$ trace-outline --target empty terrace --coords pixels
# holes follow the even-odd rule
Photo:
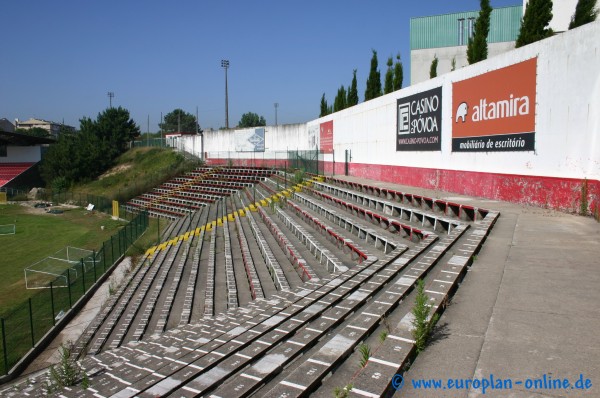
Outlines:
[[[362,181],[319,177],[291,187],[281,171],[264,170],[253,176],[253,169],[200,170],[197,178],[188,178],[169,188],[174,195],[200,184],[209,176],[212,186],[231,190],[213,201],[198,200],[199,210],[187,211],[173,223],[164,243],[147,253],[126,283],[114,295],[77,344],[77,351],[92,383],[90,389],[65,389],[64,396],[303,396],[309,394],[331,396],[335,388],[353,384],[352,396],[381,396],[393,393],[392,377],[414,359],[414,343],[411,331],[411,311],[416,280],[424,278],[432,312],[444,313],[431,346],[420,355],[404,377],[455,375],[465,368],[470,378],[497,365],[486,350],[506,349],[498,339],[499,326],[492,317],[492,312],[512,323],[521,315],[504,311],[501,307],[509,301],[507,290],[519,295],[518,283],[501,283],[507,265],[508,233],[513,233],[511,246],[540,241],[518,230],[515,218],[530,219],[529,213],[515,217],[513,205],[478,202],[469,198],[442,198],[435,192],[408,193],[405,188]],[[363,368],[356,347],[363,342],[370,346],[371,356]],[[499,217],[498,206],[506,208],[510,215]],[[407,388],[403,393],[419,396],[421,392]],[[457,289],[468,270],[467,285]],[[514,344],[524,351],[523,342],[513,338]],[[166,191],[160,200],[171,200]],[[518,361],[522,369],[533,367]],[[590,336],[580,335],[588,345]]]

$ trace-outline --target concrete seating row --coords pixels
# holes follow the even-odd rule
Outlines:
[[[252,298],[255,299],[264,299],[265,297],[263,290],[260,283],[254,262],[251,255],[247,239],[244,233],[239,217],[235,217],[235,221],[238,233],[237,235],[241,249],[243,261],[247,276]]]
[[[145,304],[144,309],[139,320],[135,326],[133,337],[134,340],[140,340],[145,331],[163,286],[166,280],[166,277],[171,268],[182,245],[182,241],[178,241],[169,252],[165,261],[161,267],[153,267],[142,283],[141,287],[133,301],[133,305],[125,316],[123,321],[119,328],[114,340],[109,344],[113,348],[121,345],[129,328],[133,325],[133,321],[139,310]],[[156,282],[155,288],[150,291],[151,287]]]
[[[100,312],[88,326],[76,342],[72,350],[72,354],[74,357],[78,357],[84,354],[87,347],[90,343],[93,337],[116,306],[125,302],[122,298],[130,284],[138,282],[141,280],[142,276],[138,276],[139,273],[148,269],[142,266],[147,259],[142,258],[135,267],[129,279],[118,288],[117,291],[112,294],[103,306]]]
[[[171,312],[175,298],[182,280],[182,276],[192,244],[194,235],[192,235],[189,240],[185,243],[185,247],[179,261],[174,274],[171,280],[170,286],[167,295],[160,311],[158,319],[153,332],[155,334],[164,332],[166,328],[167,322]]]
[[[383,212],[384,215],[395,217],[412,222],[419,223],[424,227],[431,227],[436,231],[449,231],[454,227],[463,223],[459,220],[448,218],[443,215],[425,211],[420,208],[414,208],[405,206],[399,203],[392,202],[362,193],[329,185],[324,183],[315,182],[314,186],[319,189],[330,193],[340,198],[349,199],[363,206]],[[306,190],[327,200],[343,204],[338,199],[324,193],[309,188]]]
[[[314,279],[315,281],[319,279],[315,273],[307,262],[290,242],[285,235],[261,207],[257,207],[258,214],[260,215],[264,222],[269,228],[274,237],[276,238],[278,243],[289,259],[303,282]],[[251,199],[250,193],[246,191],[247,196]]]
[[[371,185],[358,183],[336,178],[326,177],[327,182],[340,186],[352,188],[354,190],[380,197],[397,202],[411,205],[415,207],[454,217],[466,221],[471,221],[475,222],[484,218],[490,210],[467,205],[441,199],[434,199],[426,196],[410,193],[402,192],[397,190],[381,187],[376,187]]]
[[[212,184],[204,184],[200,181],[192,185],[189,185],[180,191],[187,192],[185,191],[202,193],[209,194],[215,194],[219,196],[230,194],[235,192],[243,187],[234,188],[226,187],[215,186]],[[177,189],[182,185],[169,182],[167,182],[154,189],[160,190]]]
[[[390,252],[396,247],[397,242],[377,234],[375,230],[360,225],[356,222],[346,217],[337,214],[337,212],[327,209],[321,205],[298,195],[297,199],[302,203],[325,215],[325,217],[347,231],[384,252]],[[351,249],[351,253],[356,253],[358,257],[355,257],[358,261],[365,256],[353,249],[354,246],[352,242],[340,235],[332,228],[327,225],[301,208],[290,199],[287,204],[307,221],[327,232],[336,241],[347,246]]]
[[[229,227],[229,222],[223,222],[224,247],[225,265],[225,270],[227,294],[227,308],[230,309],[238,307],[238,294],[233,265],[233,257]],[[223,208],[222,217],[225,218],[227,213],[227,209],[225,205]]]
[[[290,216],[286,215],[284,211],[278,208],[277,210],[277,214],[291,232],[304,244],[320,263],[324,265],[327,270],[331,273],[342,272],[347,271],[348,268],[330,251],[323,247],[318,240],[313,237],[308,231],[293,220]]]
[[[275,256],[272,251],[253,217],[252,212],[246,212],[247,217],[251,227],[252,232],[271,276],[278,290],[289,290],[290,286],[281,267],[276,260]]]
[[[412,358],[415,352],[414,339],[410,328],[411,318],[408,314],[389,333],[384,341],[373,350],[374,354],[369,359],[365,367],[358,372],[349,382],[353,385],[351,396],[385,396],[395,392],[391,382],[395,374],[403,374],[406,365]],[[482,223],[475,228],[471,228],[466,240],[459,247],[460,255],[454,255],[440,267],[438,274],[426,285],[425,291],[430,297],[431,316],[442,312],[464,276],[468,266],[473,261],[473,257],[481,247],[484,239],[497,219],[499,214],[491,211],[485,215]]]
[[[417,280],[421,278],[434,267],[437,262],[464,231],[467,227],[462,227],[452,232],[453,236],[439,242],[431,248],[430,253],[435,250],[435,255],[422,257],[419,261],[408,263],[409,258],[401,256],[392,262],[385,270],[389,273],[387,281],[388,285],[377,297],[377,284],[368,287],[348,297],[335,307],[343,313],[346,312],[350,315],[344,319],[336,334],[331,337],[320,349],[305,360],[293,371],[284,372],[277,385],[262,395],[266,397],[277,397],[283,394],[294,397],[308,394],[318,387],[326,376],[337,368],[353,351],[355,347],[376,329],[380,321],[400,303],[414,287]],[[371,301],[368,297],[374,297]]]
[[[356,204],[351,203],[339,198],[334,197],[309,188],[305,188],[305,192],[327,203],[350,213],[380,227],[393,233],[397,233],[408,239],[415,240],[421,239],[423,235],[429,232],[398,220],[368,209]],[[438,218],[434,217],[428,217],[419,213],[412,213],[417,214],[416,219],[407,218],[408,222],[416,222],[421,224],[421,226],[427,226],[432,227],[432,230],[438,232],[443,231],[448,232],[453,225],[448,222],[442,221],[438,222]],[[419,221],[419,215],[422,216]]]
[[[98,324],[92,323],[88,329],[96,339],[92,340],[85,341],[85,345],[92,343],[87,353],[94,354],[99,352],[106,342],[113,330],[116,326],[121,316],[125,311],[130,301],[134,296],[137,286],[142,283],[146,274],[151,268],[150,266],[144,266],[142,263],[133,279],[127,284],[123,286],[125,292],[120,295],[119,299],[106,315],[109,317],[106,320],[102,319]],[[154,258],[151,263],[157,268],[167,256],[167,250]],[[85,336],[88,331],[86,331]]]
[[[214,301],[215,279],[216,255],[215,251],[216,249],[217,229],[213,227],[210,233],[210,243],[208,247],[209,255],[208,254],[207,271],[204,305],[204,316],[214,316]]]

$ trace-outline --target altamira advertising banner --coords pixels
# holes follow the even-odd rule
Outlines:
[[[529,60],[490,72],[465,80],[453,83],[452,151],[457,152],[525,151],[535,151],[536,75],[537,57]]]
[[[396,151],[437,151],[441,150],[441,129],[442,125],[441,121],[442,109],[442,87],[438,87],[433,89],[401,98],[397,100],[397,126]]]

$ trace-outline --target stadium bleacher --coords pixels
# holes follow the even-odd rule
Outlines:
[[[303,396],[316,391],[325,396],[332,392],[320,390],[328,378],[338,385],[354,384],[352,395],[381,396],[391,393],[389,382],[414,357],[415,345],[410,326],[410,295],[419,279],[425,279],[431,312],[441,314],[500,213],[400,192],[348,184],[338,179],[312,178],[289,189],[280,190],[281,171],[221,167],[197,169],[193,174],[164,183],[159,190],[129,203],[132,208],[148,208],[157,216],[174,219],[165,242],[149,250],[76,344],[75,352],[90,379],[90,389],[64,388],[63,397],[196,396]],[[346,363],[361,342],[385,330],[387,337],[373,352],[371,359],[350,380],[335,370],[353,365]],[[210,195],[217,190],[219,197],[208,203],[206,196],[187,195],[210,181]],[[386,383],[372,382],[384,376]]]
[[[0,163],[0,187],[1,187],[7,184],[12,180],[21,174],[26,171],[36,163]]]

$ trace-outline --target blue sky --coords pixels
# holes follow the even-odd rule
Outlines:
[[[113,106],[125,106],[145,133],[149,114],[151,132],[158,131],[160,116],[178,107],[195,114],[197,106],[201,127],[224,127],[224,72],[220,65],[221,59],[229,59],[229,124],[235,127],[243,113],[251,111],[265,117],[269,125],[275,122],[274,102],[279,102],[278,119],[279,124],[304,122],[317,118],[322,92],[331,104],[338,88],[351,82],[353,69],[357,69],[359,99],[363,101],[372,48],[378,52],[380,70],[384,76],[386,58],[400,51],[404,67],[404,87],[410,83],[409,20],[413,17],[479,9],[479,1],[359,1],[355,0],[253,1],[131,1],[75,1],[17,0],[3,2],[0,8],[3,16],[0,25],[0,117],[25,119],[37,117],[78,126],[82,116],[94,117],[108,106],[107,91],[114,92]],[[491,0],[493,7],[521,4],[520,0]]]

